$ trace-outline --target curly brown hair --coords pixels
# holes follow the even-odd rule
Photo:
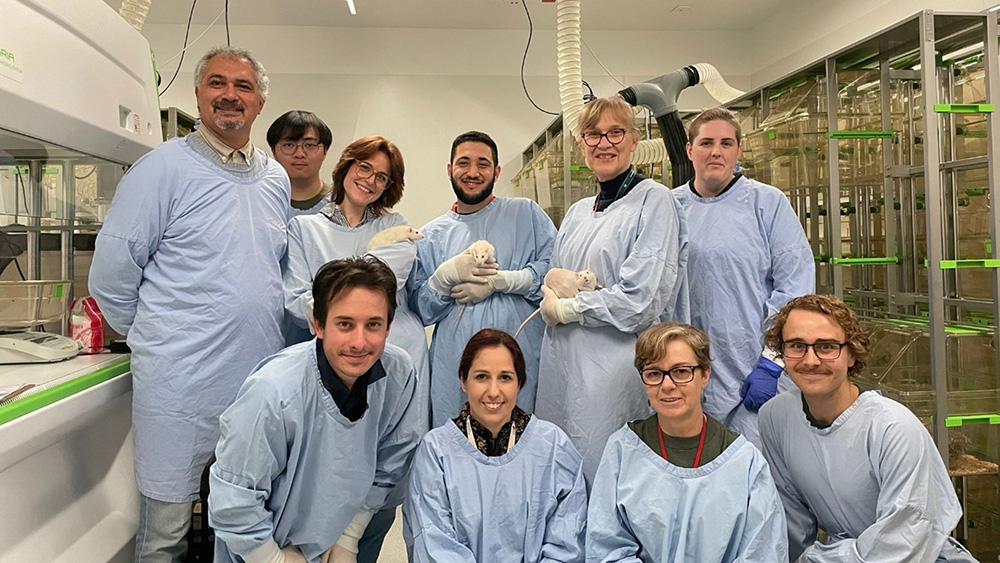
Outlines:
[[[787,302],[776,315],[771,318],[771,325],[766,331],[764,337],[764,344],[769,348],[776,351],[780,354],[783,348],[783,330],[791,310],[806,310],[830,316],[836,321],[845,333],[845,340],[855,360],[854,365],[848,368],[848,376],[855,376],[863,370],[869,357],[869,335],[853,311],[842,301],[831,295],[811,294],[795,298]]]
[[[382,215],[389,209],[396,205],[402,197],[404,189],[404,177],[405,169],[402,155],[396,146],[382,136],[367,136],[356,140],[345,148],[333,172],[332,201],[340,206],[345,196],[344,180],[350,168],[355,162],[370,159],[375,153],[380,151],[388,158],[390,165],[389,175],[391,179],[391,185],[382,193],[380,197],[369,206],[376,215]]]

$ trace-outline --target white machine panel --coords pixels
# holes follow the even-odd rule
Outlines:
[[[0,109],[0,128],[16,132],[123,164],[130,164],[162,141],[156,84],[148,42],[101,0],[0,0]]]

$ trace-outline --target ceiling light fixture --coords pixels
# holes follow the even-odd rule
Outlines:
[[[346,0],[347,3],[349,8],[350,13],[355,16],[357,15],[354,3],[354,0]]]

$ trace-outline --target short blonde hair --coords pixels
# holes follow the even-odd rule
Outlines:
[[[622,98],[616,96],[607,98],[597,98],[586,104],[579,115],[578,122],[580,133],[595,129],[602,116],[607,113],[610,118],[623,124],[628,132],[638,136],[639,132],[635,124],[635,115],[631,106]]]
[[[688,134],[688,142],[693,144],[698,135],[703,124],[713,121],[724,121],[734,127],[737,147],[741,145],[741,126],[734,114],[727,109],[722,107],[716,107],[704,111],[695,118],[690,124]]]
[[[705,370],[709,369],[711,360],[709,339],[705,333],[697,328],[687,324],[673,323],[668,322],[655,325],[642,333],[636,343],[634,364],[637,370],[642,370],[647,366],[660,360],[665,355],[668,344],[673,341],[678,340],[682,341],[689,345],[695,355],[699,368]]]

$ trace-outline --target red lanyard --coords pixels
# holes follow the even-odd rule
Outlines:
[[[707,418],[703,414],[703,423],[700,435],[699,443],[697,449],[695,458],[693,468],[699,467],[706,435],[707,423]],[[657,424],[659,443],[663,459],[668,461],[668,458],[664,442],[663,432],[658,423]]]

